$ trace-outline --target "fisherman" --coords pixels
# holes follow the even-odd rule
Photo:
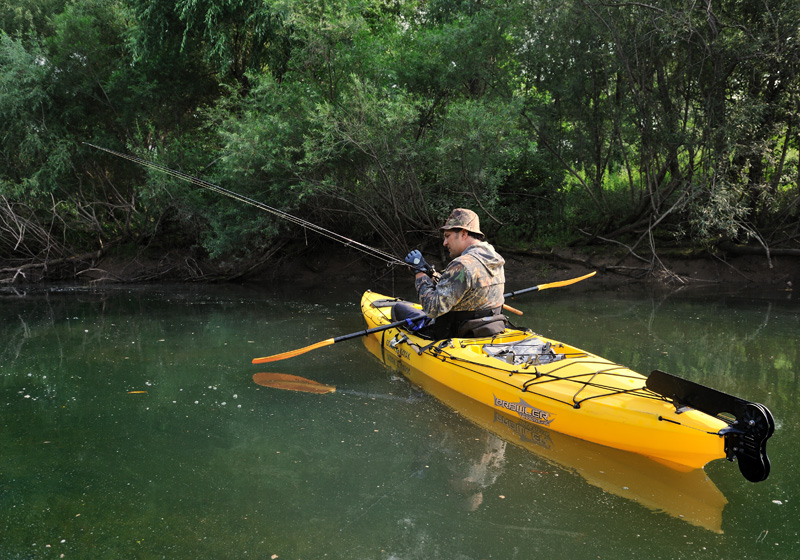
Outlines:
[[[420,332],[436,339],[455,337],[476,337],[490,336],[503,331],[507,321],[501,312],[504,301],[504,260],[485,239],[485,235],[480,230],[479,216],[469,209],[455,208],[441,229],[444,236],[443,244],[447,249],[452,260],[440,275],[434,273],[432,268],[425,260],[419,250],[410,251],[405,260],[415,272],[415,284],[423,310],[430,317],[435,319],[434,324]]]

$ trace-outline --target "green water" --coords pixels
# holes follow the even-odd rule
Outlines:
[[[358,340],[342,343],[267,367],[251,365],[250,360],[363,328],[354,289],[318,294],[289,294],[237,287],[67,288],[0,292],[0,558],[233,558],[328,559],[733,558],[796,558],[800,547],[800,483],[796,478],[800,307],[790,292],[752,295],[692,292],[663,296],[600,291],[553,290],[514,300],[527,316],[517,322],[644,372],[659,368],[769,406],[778,426],[769,446],[773,472],[765,483],[752,484],[743,480],[735,464],[717,460],[706,467],[703,491],[722,498],[720,532],[629,494],[624,481],[619,488],[580,469],[582,447],[578,445],[576,459],[556,460],[502,440],[418,390],[373,357]],[[337,386],[336,394],[314,395],[258,387],[251,376],[260,370],[290,373]],[[632,458],[629,477],[640,469]],[[598,456],[589,445],[585,457]]]

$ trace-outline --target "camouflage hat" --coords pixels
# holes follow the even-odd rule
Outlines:
[[[480,236],[481,238],[485,237],[480,228],[479,218],[476,213],[468,209],[456,208],[451,213],[444,225],[439,229],[444,230],[462,229]]]

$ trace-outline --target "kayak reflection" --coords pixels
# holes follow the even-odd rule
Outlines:
[[[674,464],[663,464],[641,455],[602,446],[543,428],[533,423],[506,414],[476,401],[438,382],[387,352],[376,337],[364,337],[363,341],[367,349],[383,363],[474,423],[502,440],[522,447],[548,462],[578,474],[591,484],[605,491],[639,503],[653,511],[660,511],[715,533],[722,533],[722,511],[728,501],[702,469],[682,469]],[[486,455],[487,462],[497,464],[498,456]],[[501,453],[502,445],[495,444],[495,453]]]

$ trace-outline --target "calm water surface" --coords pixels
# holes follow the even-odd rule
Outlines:
[[[397,559],[796,558],[800,552],[798,417],[800,306],[791,292],[747,295],[692,291],[665,296],[602,291],[552,290],[518,298],[513,304],[527,314],[516,322],[644,372],[659,368],[769,406],[778,426],[769,446],[773,472],[767,481],[753,485],[742,478],[735,464],[717,460],[702,471],[682,474],[638,457],[528,429],[473,408],[458,414],[379,361],[358,339],[264,366],[251,365],[251,358],[288,350],[361,329],[357,290],[290,294],[238,287],[62,288],[0,292],[0,558],[164,558]],[[316,396],[255,386],[252,375],[263,370],[294,374],[338,387],[336,393]],[[457,395],[439,395],[453,406],[460,406]]]

